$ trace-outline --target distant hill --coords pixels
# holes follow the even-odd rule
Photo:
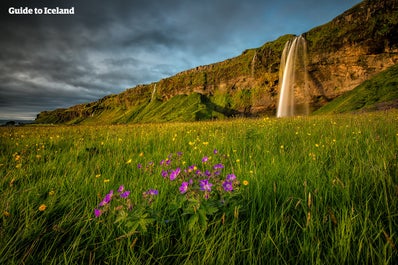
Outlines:
[[[285,44],[294,35],[285,35],[258,48],[246,50],[239,56],[220,62],[191,69],[151,84],[140,85],[116,95],[109,95],[97,101],[68,108],[42,112],[37,115],[36,123],[64,123],[68,124],[85,123],[93,123],[112,124],[119,123],[184,120],[189,121],[208,119],[222,119],[227,117],[240,115],[245,116],[274,115],[279,94],[279,67],[281,54]],[[335,98],[354,88],[377,74],[398,63],[398,0],[364,1],[345,12],[328,23],[315,28],[303,34],[307,41],[308,53],[308,68],[310,79],[311,103],[312,109],[316,110]]]
[[[398,65],[395,65],[371,78],[352,90],[345,93],[317,110],[314,114],[332,114],[349,112],[366,111],[385,110],[391,108],[398,108]]]

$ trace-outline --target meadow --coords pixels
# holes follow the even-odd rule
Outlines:
[[[220,121],[99,126],[29,126],[0,128],[0,264],[398,264],[398,111],[286,118],[236,119]]]

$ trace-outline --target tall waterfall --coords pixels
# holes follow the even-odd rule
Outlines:
[[[156,84],[154,84],[154,86],[151,97],[151,100],[152,102],[155,96],[156,90]]]
[[[309,111],[308,102],[307,72],[306,69],[307,53],[306,42],[303,36],[300,35],[287,42],[284,48],[281,59],[280,68],[280,80],[282,80],[280,87],[280,93],[277,113],[277,117],[293,116],[299,114],[307,115]],[[300,104],[296,103],[300,102]]]
[[[255,65],[257,58],[257,53],[256,51],[252,59],[251,66],[251,77],[254,77],[255,69]]]

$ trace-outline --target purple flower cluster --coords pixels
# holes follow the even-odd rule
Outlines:
[[[210,183],[208,179],[203,179],[205,180],[200,180],[199,182],[200,190],[209,192],[211,191],[211,187],[214,185],[211,183]]]
[[[159,191],[155,189],[149,189],[149,190],[143,193],[143,198],[146,199],[149,204],[151,204],[153,202],[154,198],[155,195],[156,197],[159,193]]]
[[[148,196],[153,196],[158,195],[159,191],[158,193],[158,190],[154,189],[150,189],[147,191],[143,193]]]
[[[180,194],[187,194],[187,196],[192,196],[189,194],[203,192],[204,198],[208,199],[213,189],[216,192],[222,191],[229,192],[233,191],[238,182],[234,174],[227,174],[224,180],[222,176],[222,171],[225,167],[223,163],[219,162],[213,164],[209,162],[213,159],[209,156],[202,156],[200,167],[194,164],[182,169],[179,167],[171,168],[174,164],[172,159],[173,155],[169,155],[168,160],[164,160],[159,164],[163,167],[167,167],[166,169],[162,169],[161,174],[163,178],[167,178],[171,181],[175,181],[180,180],[181,182],[179,189]],[[225,156],[220,156],[218,150],[214,149],[213,153],[216,158],[225,158]]]
[[[94,213],[95,217],[97,217],[101,216],[104,211],[103,208],[110,204],[114,196],[114,191],[112,190],[110,190],[108,194],[106,194],[102,201],[99,203],[98,208],[96,208],[94,209]],[[126,190],[125,189],[123,185],[121,185],[118,189],[117,191],[119,195],[119,197],[125,199],[130,195],[130,191]]]
[[[182,182],[181,186],[179,188],[180,193],[183,194],[187,192],[188,191],[188,187],[189,183],[187,182]]]
[[[202,159],[202,163],[205,163],[209,161],[209,158],[206,156],[205,155]]]
[[[187,166],[182,160],[182,153],[171,154],[165,159],[158,164],[153,162],[138,164],[137,168],[150,174],[156,172],[160,173],[164,179],[168,179],[171,186],[178,187],[180,194],[184,195],[187,203],[194,199],[195,203],[201,198],[206,200],[211,199],[220,199],[223,203],[230,198],[236,197],[228,195],[240,190],[239,183],[235,174],[225,172],[225,166],[224,162],[228,161],[228,157],[224,155],[220,155],[218,150],[214,149],[212,156],[202,156],[201,162]],[[105,212],[111,210],[117,210],[126,209],[131,210],[133,207],[129,198],[131,192],[125,189],[124,185],[120,185],[116,192],[110,190],[94,210],[94,215],[98,218]],[[143,199],[143,205],[150,206],[154,199],[160,192],[156,189],[149,189],[142,193]],[[115,204],[114,200],[120,203],[117,207],[110,207],[110,203]]]
[[[176,170],[172,170],[169,176],[169,177],[171,181],[175,180],[181,171],[181,169],[179,168],[174,169]]]
[[[107,194],[106,195],[102,201],[100,202],[99,206],[102,207],[108,204],[109,204],[112,199],[113,195],[113,190],[109,190],[111,191]]]
[[[228,191],[233,191],[233,182],[231,181],[224,181],[222,185],[224,189],[224,190],[230,192]]]

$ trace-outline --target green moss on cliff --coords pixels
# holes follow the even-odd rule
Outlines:
[[[394,49],[398,48],[398,16],[397,8],[398,4],[396,0],[380,0],[376,1],[368,0],[353,7],[334,19],[330,22],[315,28],[306,33],[305,36],[308,42],[308,47],[311,52],[317,51],[334,52],[346,45],[360,44],[362,46],[367,48],[370,53],[378,53],[382,52],[386,49]]]

